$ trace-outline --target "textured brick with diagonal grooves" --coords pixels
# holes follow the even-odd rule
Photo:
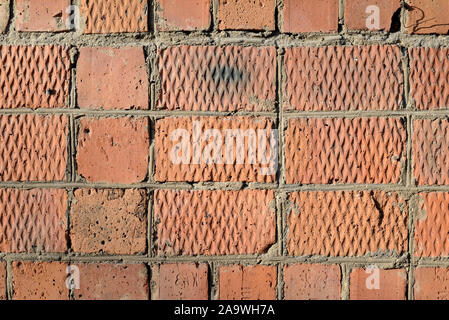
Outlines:
[[[284,58],[286,79],[285,84],[284,108],[288,110],[313,111],[354,110],[397,110],[401,108],[403,99],[403,87],[404,83],[401,66],[401,53],[399,47],[393,46],[377,46],[327,47],[304,47],[287,49]]]
[[[276,225],[274,207],[274,192],[265,190],[219,191],[190,191],[156,190],[154,196],[154,223],[156,231],[155,250],[158,255],[219,255],[260,254],[266,252],[271,245],[275,243]]]
[[[407,250],[407,209],[406,202],[395,193],[388,193],[381,191],[352,191],[320,192],[305,192],[293,193],[289,195],[292,210],[287,217],[287,248],[289,255],[296,256],[311,255],[334,256],[361,256],[374,253],[393,254],[400,254]]]
[[[68,103],[70,76],[70,61],[68,52],[68,48],[57,46],[0,46],[0,109],[13,108],[63,108],[67,107]]]
[[[0,116],[0,181],[60,181],[65,180],[68,154],[67,149],[67,145],[68,121],[66,116],[59,115],[49,116],[43,116],[28,114],[24,115],[6,115]]]
[[[360,183],[369,183],[380,184],[397,183],[401,182],[401,176],[406,155],[406,130],[401,118],[388,118],[322,119],[315,118],[311,119],[290,119],[285,137],[286,145],[286,182],[290,184],[300,183],[305,184]]]
[[[110,33],[148,32],[148,4],[146,0],[81,0],[81,15],[85,21],[84,34]]]
[[[231,111],[240,110],[255,111],[274,110],[274,106],[276,95],[275,83],[276,79],[276,51],[274,47],[265,47],[261,48],[233,46],[220,47],[210,46],[176,46],[158,50],[157,66],[160,79],[160,91],[156,105],[158,109],[198,111]]]
[[[67,248],[66,234],[67,230],[67,220],[66,216],[67,202],[67,193],[63,190],[51,189],[47,190],[37,189],[30,190],[8,189],[0,189],[0,252],[65,252]]]

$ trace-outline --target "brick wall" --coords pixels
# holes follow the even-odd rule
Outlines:
[[[449,6],[447,0],[257,0],[206,0],[184,1],[158,0],[0,0],[0,299],[449,299],[449,62]],[[244,132],[241,146],[222,147],[229,133]]]

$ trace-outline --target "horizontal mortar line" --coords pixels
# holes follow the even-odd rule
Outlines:
[[[413,257],[412,261],[415,266],[424,267],[439,267],[437,266],[444,267],[449,267],[449,257],[435,257],[431,258],[425,257],[427,258],[421,258]]]
[[[283,118],[306,118],[308,117],[313,118],[326,117],[335,118],[339,117],[346,118],[369,117],[405,117],[410,115],[420,117],[449,117],[449,109],[447,110],[399,110],[395,111],[381,110],[359,111],[356,110],[346,111],[341,110],[337,111],[284,111]]]

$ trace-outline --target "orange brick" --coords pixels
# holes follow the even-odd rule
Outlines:
[[[156,190],[154,196],[154,217],[156,232],[156,240],[154,244],[158,255],[216,255],[259,254],[266,252],[271,245],[275,243],[276,227],[274,207],[274,192],[265,190],[219,191],[188,191]]]
[[[449,269],[443,268],[432,268],[418,267],[414,272],[415,281],[414,288],[414,300],[449,300]]]
[[[54,0],[50,1],[34,0],[16,0],[16,14],[15,12],[16,20],[16,31],[42,31],[46,32],[53,31],[51,32],[66,31],[70,29],[66,25],[66,20],[69,15],[66,10],[71,4],[71,0]]]
[[[219,0],[218,9],[218,24],[220,30],[275,30],[275,12],[276,0],[260,0],[256,1],[250,0]]]
[[[376,269],[369,269],[357,268],[352,271],[350,277],[350,300],[406,300],[407,275],[405,269],[394,269],[390,270]]]
[[[219,300],[276,300],[277,271],[275,266],[265,266],[261,265],[251,266],[232,265],[230,266],[223,266],[219,268]]]
[[[183,263],[185,264],[170,264],[156,265],[152,267],[151,288],[151,300],[208,300],[208,268],[207,264]]]
[[[10,0],[0,0],[0,33],[4,33],[6,30],[7,26],[9,22],[10,16]]]
[[[336,265],[302,264],[296,264],[294,265],[289,265],[284,267],[284,295],[286,300],[341,300],[341,274],[340,267]]]
[[[295,33],[322,32],[338,32],[338,0],[316,0],[312,1],[308,0],[284,0],[283,15],[283,23],[282,32]]]
[[[345,24],[349,30],[369,30],[373,31],[377,30],[392,31],[400,31],[395,29],[400,28],[400,21],[399,25],[395,25],[393,19],[399,20],[400,18],[401,0],[346,0],[345,3],[345,12],[344,10]],[[378,19],[378,28],[372,25],[376,21],[372,19]]]
[[[200,30],[205,30],[209,28],[211,19],[210,14],[210,10],[211,4],[210,0],[163,0],[157,0],[155,4],[156,8],[156,24],[159,31],[172,31],[183,30],[187,31]]]
[[[445,0],[408,0],[407,11],[407,20],[406,25],[407,29],[410,34],[448,34],[449,30],[449,17],[447,13],[449,10],[449,2]]]
[[[6,268],[6,263],[4,262],[0,262],[0,300],[6,300],[6,283],[7,279]]]

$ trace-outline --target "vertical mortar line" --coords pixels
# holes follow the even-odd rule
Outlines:
[[[212,32],[218,32],[218,14],[219,0],[211,0],[211,18]]]
[[[79,52],[77,48],[74,47],[70,49],[71,75],[70,87],[69,104],[69,109],[76,109],[77,102],[77,98],[76,77],[77,77],[76,70],[76,66],[78,58]],[[69,138],[70,142],[69,144],[70,148],[69,157],[70,157],[71,173],[70,181],[75,183],[76,179],[76,128],[75,123],[74,114],[69,114]]]
[[[282,260],[278,263],[277,264],[277,283],[278,281],[277,290],[277,299],[280,300],[284,300],[284,280],[283,273],[285,265],[285,264]]]
[[[155,5],[156,0],[148,0],[147,3],[147,19],[148,33],[154,32],[152,33],[155,34],[156,27],[155,16],[155,11],[156,3]]]
[[[13,279],[12,266],[12,262],[6,255],[6,299],[9,300],[13,300]]]
[[[338,3],[338,29],[339,33],[343,32],[344,33],[346,29],[345,25],[344,14],[345,0],[339,0]]]
[[[153,211],[154,191],[147,187],[146,191],[148,196],[147,203],[147,244],[148,248],[147,257],[152,257],[154,256],[153,249]]]
[[[349,300],[350,298],[350,277],[351,267],[345,263],[340,264],[341,272],[341,299],[344,300]]]
[[[209,299],[212,300],[218,300],[219,298],[219,282],[218,269],[219,267],[215,261],[211,261],[210,264],[210,276],[208,280],[209,284]]]
[[[278,0],[276,1],[275,12],[275,27],[278,33],[282,34],[283,26],[283,18],[284,20],[283,13],[283,9],[285,4],[284,1],[286,0]]]

